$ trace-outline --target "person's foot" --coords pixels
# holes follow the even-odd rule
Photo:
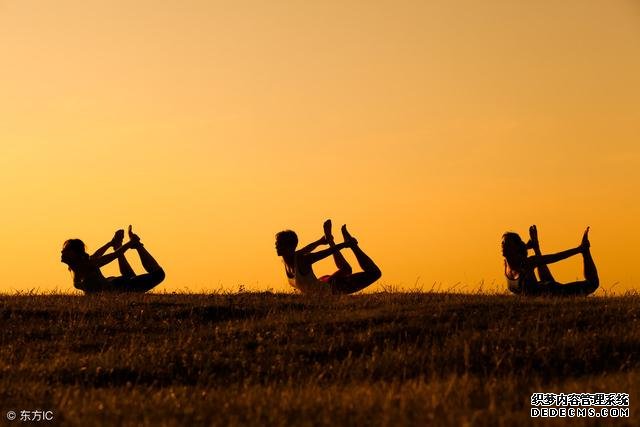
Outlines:
[[[588,235],[589,233],[590,227],[587,227],[583,235],[580,247],[583,251],[584,252],[588,251],[590,247],[590,243]]]
[[[332,221],[328,218],[324,223],[323,225],[324,235],[326,242],[328,243],[333,241],[332,228]]]
[[[113,248],[116,249],[120,248],[122,245],[124,237],[124,229],[120,229],[115,232],[113,239],[112,237],[112,239],[111,243]]]
[[[132,231],[132,226],[130,225],[129,224],[128,231],[129,238],[133,248],[141,247],[142,245],[140,241],[140,237],[134,233]]]
[[[346,224],[341,227],[342,235],[343,235],[344,241],[348,246],[355,246],[358,244],[357,240],[347,231]]]

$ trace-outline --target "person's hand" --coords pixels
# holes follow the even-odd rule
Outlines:
[[[580,245],[580,249],[584,252],[590,249],[590,243],[588,235],[589,233],[590,227],[587,227],[583,235],[582,240]]]

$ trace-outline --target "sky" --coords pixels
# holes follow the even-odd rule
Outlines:
[[[0,292],[74,292],[70,273],[59,259],[63,241],[81,237],[90,252],[110,240],[115,230],[132,224],[147,248],[165,268],[168,277],[157,291],[291,290],[274,249],[274,233],[284,229],[295,229],[303,244],[321,237],[323,220],[330,217],[337,227],[346,222],[364,250],[380,265],[384,277],[369,290],[455,289],[469,292],[479,287],[505,289],[500,243],[504,230],[525,234],[530,223],[538,225],[543,253],[578,246],[584,228],[590,225],[592,248],[604,291],[640,290],[640,273],[634,268],[640,253],[640,197],[640,3],[635,0],[577,0],[522,2],[503,0],[258,1],[96,0],[0,0],[0,222]],[[582,278],[581,258],[577,257],[550,266],[559,281]],[[315,265],[318,276],[336,270],[329,259]],[[143,272],[134,251],[130,253],[135,270]],[[117,275],[116,264],[103,268],[106,275]]]

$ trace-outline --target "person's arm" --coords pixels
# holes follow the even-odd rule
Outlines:
[[[538,267],[541,265],[554,263],[582,253],[583,249],[581,245],[577,247],[553,254],[543,255],[539,255],[537,254],[528,258],[530,265],[534,267]]]
[[[123,254],[129,249],[133,247],[137,243],[135,242],[129,241],[113,252],[102,256],[98,258],[93,260],[94,264],[98,267],[101,267],[113,261]]]
[[[91,260],[95,260],[98,259],[103,256],[106,251],[110,248],[112,247],[113,243],[114,242],[110,241],[95,251],[90,257]]]
[[[328,249],[323,250],[313,253],[302,254],[306,263],[310,265],[330,256],[339,251],[350,246],[346,243],[340,243]]]
[[[308,254],[310,253],[319,246],[327,244],[326,238],[323,235],[323,237],[317,240],[298,250],[297,252],[303,254]]]

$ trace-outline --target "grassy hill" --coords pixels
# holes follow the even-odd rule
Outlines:
[[[491,426],[509,425],[636,425],[640,423],[640,296],[575,299],[524,299],[512,296],[421,293],[406,294],[384,293],[325,299],[286,294],[242,293],[210,295],[132,295],[83,297],[60,295],[0,296],[0,422],[17,425],[4,419],[8,410],[52,410],[57,424],[84,426],[89,425],[455,425]],[[534,392],[622,392],[631,394],[630,418],[538,420],[530,417],[530,395]]]

